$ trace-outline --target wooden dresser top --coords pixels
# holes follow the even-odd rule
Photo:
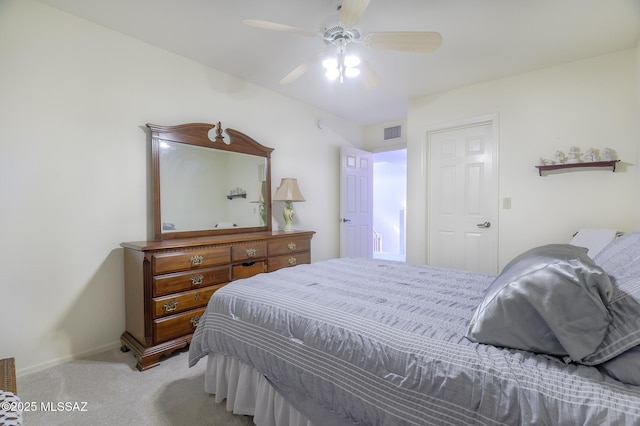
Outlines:
[[[304,236],[312,237],[315,231],[293,231],[289,232],[281,231],[268,231],[264,232],[243,233],[203,237],[197,237],[181,239],[172,239],[152,241],[148,241],[126,242],[121,244],[122,247],[142,251],[158,250],[179,248],[230,243],[240,243],[244,241],[271,240],[281,238],[292,238]]]

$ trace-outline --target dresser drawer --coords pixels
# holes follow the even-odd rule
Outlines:
[[[280,239],[268,242],[268,252],[270,257],[275,256],[305,251],[310,251],[310,238],[283,238],[285,239]]]
[[[271,257],[268,260],[268,273],[282,268],[294,266],[301,264],[310,264],[310,252],[303,252],[301,253],[294,253],[287,255]]]
[[[267,250],[265,242],[258,242],[254,243],[235,245],[232,248],[232,258],[234,262],[241,261],[250,261],[253,259],[258,259],[265,258]]]
[[[220,285],[210,286],[203,289],[189,291],[173,295],[154,298],[153,303],[154,319],[166,315],[179,313],[191,309],[206,306],[209,300],[215,291],[227,284],[218,284]]]
[[[231,259],[230,247],[212,247],[186,251],[180,251],[156,254],[152,255],[152,274],[154,275],[180,271],[190,270],[196,268],[202,268],[229,263]]]
[[[239,264],[233,266],[233,280],[250,277],[266,271],[265,261],[261,261]]]
[[[229,265],[223,266],[163,275],[152,277],[153,295],[155,297],[183,291],[197,289],[216,284],[226,283],[231,280],[231,270]]]
[[[199,321],[205,310],[205,307],[154,320],[153,324],[155,340],[155,344],[163,343],[164,342],[187,335],[192,334],[195,330]]]

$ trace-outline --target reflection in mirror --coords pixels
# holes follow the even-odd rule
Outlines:
[[[266,225],[263,215],[264,205],[265,158],[241,153],[223,151],[202,147],[161,140],[159,148],[162,225],[162,232],[197,231],[201,230],[257,227]]]

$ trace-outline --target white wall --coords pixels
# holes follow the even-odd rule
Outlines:
[[[3,239],[0,248],[3,327],[0,331],[0,358],[15,356],[19,375],[80,355],[115,347],[124,328],[123,263],[120,243],[150,238],[151,213],[148,200],[149,138],[143,126],[147,123],[170,125],[191,122],[222,122],[223,126],[240,130],[272,149],[272,178],[274,191],[282,177],[296,177],[307,202],[296,204],[296,228],[317,231],[312,243],[312,261],[336,257],[339,253],[338,217],[339,147],[343,144],[362,145],[362,129],[345,121],[155,47],[30,0],[4,0],[0,2],[0,140],[3,148],[0,157],[0,221]],[[274,206],[274,222],[284,226],[279,203]],[[320,118],[328,125],[322,131],[315,125]]]
[[[426,172],[425,162],[426,130],[432,127],[494,113],[499,114],[499,196],[512,198],[512,209],[501,209],[499,216],[499,258],[500,268],[518,253],[534,246],[554,242],[567,242],[573,233],[582,227],[605,227],[628,231],[640,229],[638,173],[637,169],[639,136],[638,123],[638,77],[636,48],[620,52],[461,88],[413,100],[410,104],[408,118],[408,223],[407,260],[411,262],[426,262]],[[616,150],[622,162],[615,174],[605,170],[567,172],[539,177],[535,166],[541,157],[552,157],[556,149],[567,151],[572,144],[584,149],[609,147]]]

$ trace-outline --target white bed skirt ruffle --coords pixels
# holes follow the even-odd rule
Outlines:
[[[275,390],[264,376],[251,367],[232,357],[216,353],[210,353],[207,358],[207,364],[205,374],[205,391],[215,395],[215,402],[220,403],[226,399],[226,409],[236,414],[254,416],[253,422],[259,426],[313,426],[313,424],[291,405]]]

